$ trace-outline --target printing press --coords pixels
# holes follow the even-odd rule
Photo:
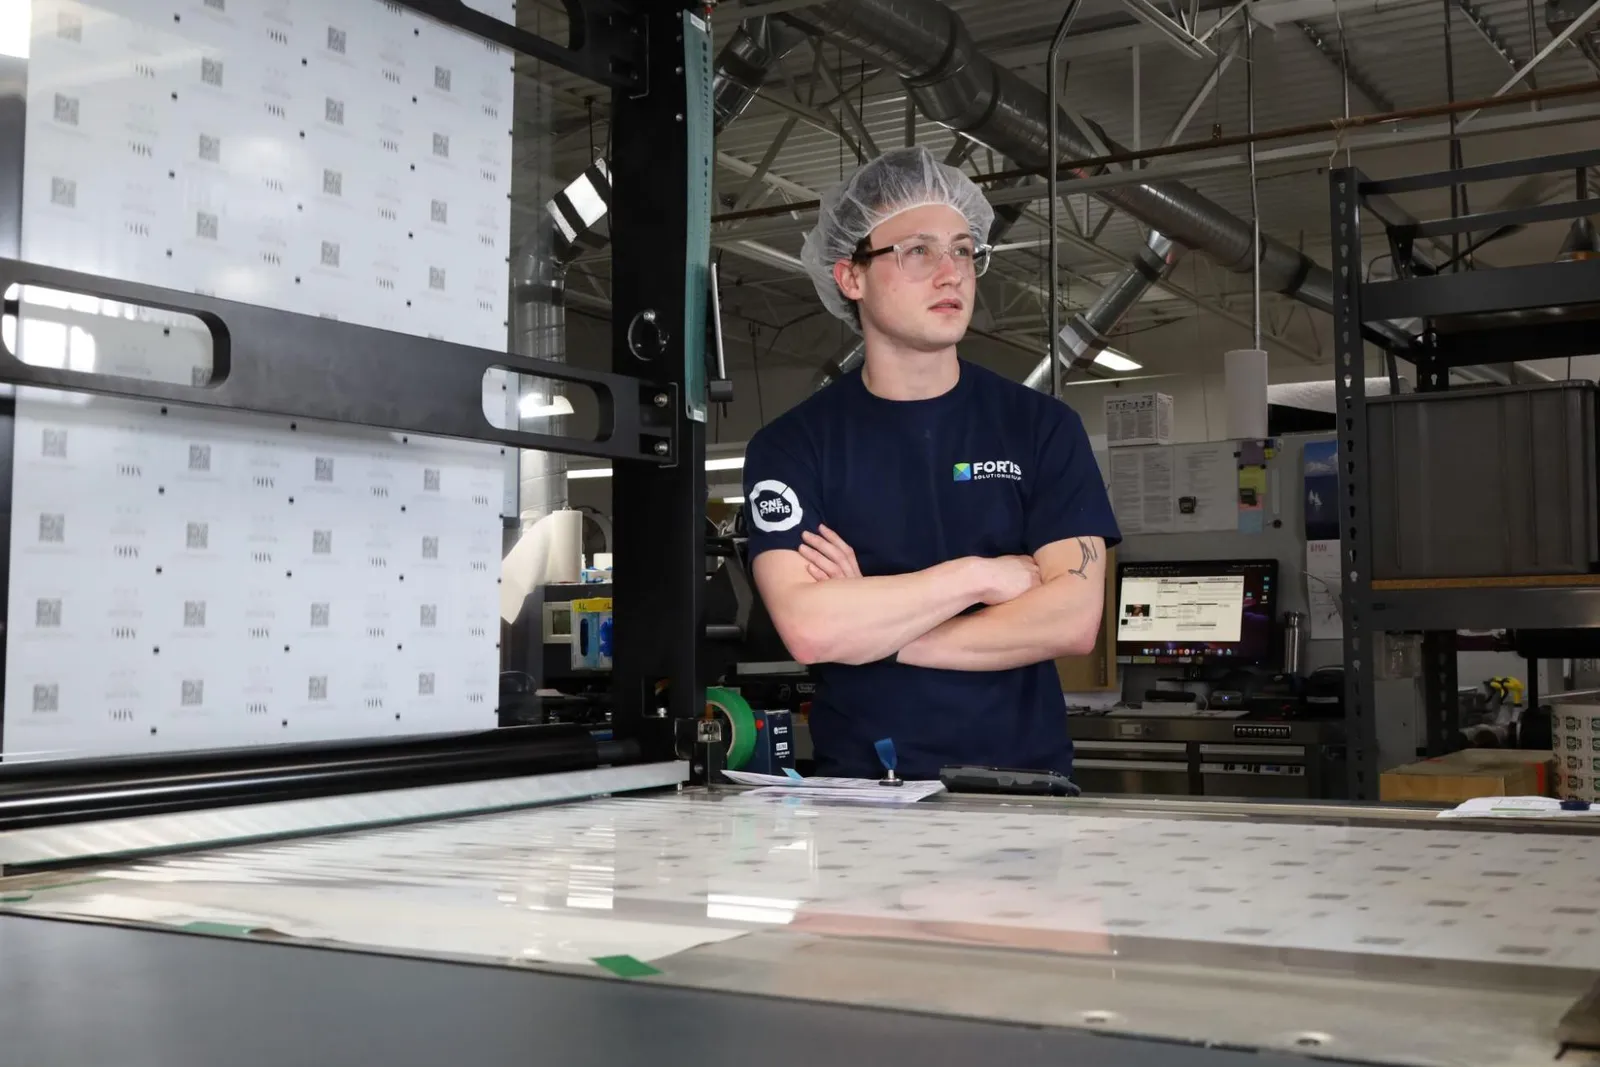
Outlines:
[[[128,534],[141,581],[181,577],[176,613],[191,631],[209,629],[200,589],[246,591],[215,610],[262,632],[260,654],[180,636],[150,640],[157,611],[123,614],[143,666],[126,666],[91,635],[28,645],[23,620],[52,620],[43,569],[97,573],[71,555],[78,517],[10,496],[11,528],[47,534],[11,569],[4,763],[0,763],[0,1063],[7,1067],[607,1064],[1091,1062],[1115,1067],[1303,1064],[1309,1059],[1457,1065],[1593,1063],[1600,1040],[1600,856],[1593,822],[1441,821],[1433,811],[1307,803],[939,796],[915,805],[867,807],[752,797],[720,780],[729,740],[705,702],[715,644],[740,636],[706,617],[705,399],[725,380],[706,341],[711,107],[705,9],[652,2],[574,2],[568,47],[451,0],[360,1],[430,39],[556,64],[611,92],[610,255],[648,268],[614,273],[612,367],[600,372],[418,328],[341,320],[331,309],[208,293],[121,267],[98,270],[30,242],[31,199],[67,196],[64,178],[12,183],[2,280],[200,321],[210,361],[195,376],[119,376],[3,355],[8,424],[63,485],[95,411],[139,411],[143,428],[113,466],[178,471],[148,492],[138,522],[184,545],[166,557],[155,534]],[[468,654],[492,662],[494,588],[474,565],[500,557],[495,457],[521,448],[606,458],[615,464],[614,626],[605,729],[579,719],[496,725],[492,685],[450,673]],[[218,553],[234,503],[210,480],[213,460],[239,457],[241,483],[290,497],[269,541],[239,534],[239,558],[266,553],[288,609],[252,615],[251,581]],[[475,589],[471,606],[355,590],[369,614],[340,640],[381,642],[384,659],[363,660],[340,732],[319,713],[340,695],[342,652],[320,634],[343,616],[319,592],[370,566],[408,587]],[[584,440],[530,419],[498,426],[484,412],[490,371],[594,391],[600,431]],[[75,32],[126,60],[90,21],[42,20],[36,4],[33,57],[7,60],[3,136],[32,138],[52,48]],[[223,734],[199,678],[237,665],[253,718],[247,743]],[[341,478],[358,467],[356,498],[410,503],[352,533],[353,555],[314,516],[346,516]],[[138,755],[61,756],[51,739],[107,724],[145,745]],[[200,452],[160,429],[182,417],[259,427]],[[457,473],[470,487],[458,503],[489,523],[457,532],[433,501]],[[25,297],[7,317],[65,324],[100,312]],[[404,458],[433,438],[488,449],[453,463]],[[154,724],[117,695],[161,688],[174,712]],[[309,13],[294,31],[343,54],[345,37]],[[121,25],[150,48],[156,24],[124,4]],[[337,252],[319,240],[320,285],[338,291]],[[175,22],[208,25],[223,5],[195,0]],[[460,645],[429,644],[438,618],[460,625]],[[41,406],[50,390],[93,399],[69,410]],[[166,512],[175,499],[215,511],[208,521]],[[196,77],[223,79],[222,66],[187,63]],[[448,293],[442,267],[419,288]],[[153,337],[175,326],[145,315]]]

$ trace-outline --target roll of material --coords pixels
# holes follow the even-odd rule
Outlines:
[[[580,582],[582,567],[582,512],[564,508],[544,516],[527,529],[503,559],[500,590],[502,619],[509,624],[516,620],[529,593],[540,585]]]
[[[1573,799],[1600,803],[1600,703],[1554,704],[1552,708],[1552,734],[1557,780],[1556,794],[1563,799]]]
[[[747,766],[755,750],[757,729],[753,710],[740,694],[731,689],[715,687],[707,689],[706,700],[707,708],[725,723],[729,740],[726,758],[726,768],[732,770],[741,770]]]
[[[1267,353],[1262,349],[1228,351],[1225,355],[1225,386],[1227,409],[1228,438],[1234,440],[1260,440],[1268,437]]]

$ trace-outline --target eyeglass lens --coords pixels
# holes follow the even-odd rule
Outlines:
[[[910,281],[923,281],[933,276],[943,256],[948,255],[958,269],[975,277],[980,276],[986,271],[989,261],[989,251],[970,240],[958,240],[947,246],[938,240],[916,238],[896,245],[896,251],[899,267]]]

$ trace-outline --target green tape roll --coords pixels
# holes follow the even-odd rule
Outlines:
[[[730,739],[726,760],[727,769],[740,771],[747,765],[755,749],[757,732],[754,712],[739,693],[730,689],[717,687],[708,689],[706,695],[706,704],[715,709],[727,723],[730,731]]]

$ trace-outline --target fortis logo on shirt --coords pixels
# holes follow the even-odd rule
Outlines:
[[[784,532],[797,526],[803,518],[803,511],[794,490],[781,481],[769,480],[758,481],[752,488],[748,497],[750,519],[759,530],[770,533]]]
[[[994,479],[998,478],[1019,481],[1023,478],[1021,466],[1010,460],[990,460],[983,461],[955,463],[953,471],[953,480],[959,482]]]

